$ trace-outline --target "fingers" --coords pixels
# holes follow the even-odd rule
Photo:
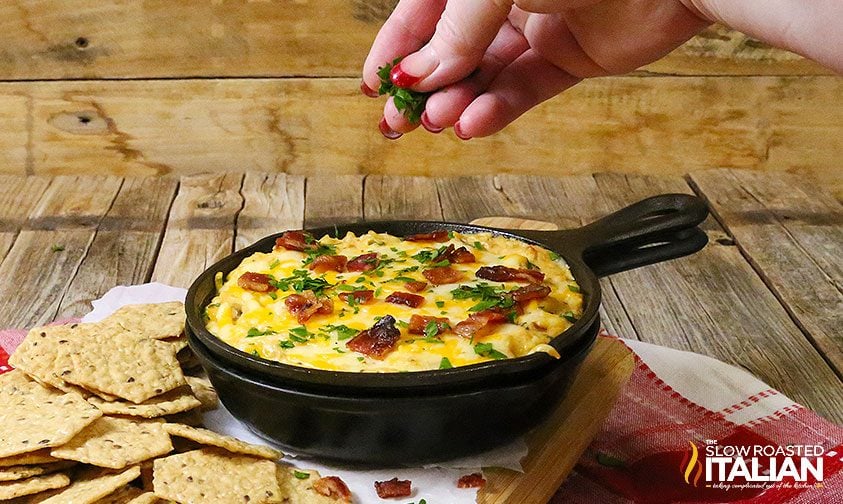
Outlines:
[[[524,53],[502,71],[483,94],[478,97],[467,107],[454,127],[455,134],[464,139],[487,136],[499,131],[512,122],[529,109],[575,85],[579,79],[551,64],[531,49]]]
[[[397,107],[395,106],[393,97],[389,97],[384,107],[384,114],[379,124],[379,128],[384,137],[391,140],[397,139],[404,134],[416,129],[419,125],[418,123],[411,123],[402,112],[398,111]]]
[[[364,64],[361,91],[370,96],[377,96],[376,92],[380,83],[377,73],[378,68],[392,62],[396,57],[403,56],[419,49],[432,37],[439,19],[445,7],[446,0],[402,0],[398,4],[379,32],[367,57]]]
[[[512,5],[512,0],[454,0],[447,2],[430,41],[416,52],[405,57],[392,73],[392,79],[395,84],[402,87],[411,87],[418,91],[432,91],[461,80],[470,74],[482,60],[484,54],[506,20]]]
[[[447,127],[452,126],[459,118],[462,113],[477,96],[482,93],[501,71],[529,48],[527,40],[507,21],[492,42],[477,69],[470,77],[447,87],[429,97],[422,118],[422,124],[428,131],[436,133]]]

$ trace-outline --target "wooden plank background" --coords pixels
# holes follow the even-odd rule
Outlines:
[[[461,143],[449,133],[435,136],[420,132],[389,143],[376,130],[382,102],[364,98],[358,92],[359,70],[373,37],[396,1],[392,0],[229,1],[145,0],[95,1],[13,0],[0,4],[0,27],[5,35],[0,54],[0,174],[110,174],[120,176],[256,171],[307,175],[324,173],[442,175],[505,173],[574,174],[608,170],[627,173],[678,174],[716,167],[793,172],[814,178],[843,198],[843,108],[841,79],[815,64],[719,26],[711,27],[663,59],[628,76],[591,80],[533,111],[498,136]]]

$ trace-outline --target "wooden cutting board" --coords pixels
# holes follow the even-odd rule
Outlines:
[[[611,410],[622,388],[629,378],[634,368],[634,356],[628,348],[615,338],[598,337],[595,346],[584,361],[568,394],[545,422],[526,436],[529,453],[522,462],[523,473],[497,468],[483,469],[487,483],[478,494],[477,500],[478,504],[542,504],[548,501],[566,478],[596,434]],[[553,230],[558,228],[552,223],[502,217],[490,217],[472,221],[473,224],[510,229],[532,229]]]

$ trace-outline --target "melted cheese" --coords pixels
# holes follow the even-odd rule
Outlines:
[[[453,233],[447,243],[405,241],[395,236],[370,232],[359,237],[349,234],[341,239],[325,236],[318,241],[350,259],[362,254],[376,252],[381,260],[380,268],[371,272],[315,273],[306,267],[307,253],[283,250],[250,255],[221,282],[216,296],[206,309],[207,329],[229,345],[269,360],[317,369],[359,372],[396,372],[438,369],[448,363],[455,367],[506,357],[516,357],[539,351],[556,353],[547,343],[570,326],[582,312],[582,294],[563,260],[548,250],[519,241],[486,233],[474,234]],[[406,323],[413,314],[448,318],[452,327],[469,316],[478,299],[455,299],[451,292],[461,286],[474,287],[482,283],[508,292],[526,284],[491,282],[475,278],[478,267],[503,265],[515,268],[537,268],[545,274],[544,284],[552,289],[546,299],[530,301],[512,323],[500,324],[492,333],[471,339],[447,332],[432,338],[407,333]],[[334,300],[334,312],[329,315],[315,315],[302,326],[286,308],[283,300],[295,291],[292,284],[287,291],[260,293],[242,289],[236,281],[245,272],[266,273],[277,279],[291,278],[296,270],[306,270],[310,278],[322,278],[332,286],[323,292]],[[421,272],[426,268],[423,255],[435,255],[438,248],[449,245],[468,247],[478,262],[450,266],[465,273],[464,281],[458,284],[430,285],[418,294],[426,299],[416,308],[388,303],[383,300],[394,291],[406,291],[404,283],[409,279],[427,282]],[[353,334],[351,330],[337,331],[330,328],[340,326],[358,331],[370,328],[379,318],[391,314],[398,322],[401,338],[395,349],[380,360],[350,350],[345,345]],[[351,306],[336,297],[350,287],[374,290],[376,298],[366,304]]]

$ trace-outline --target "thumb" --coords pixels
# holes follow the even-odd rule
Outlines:
[[[418,91],[432,91],[463,79],[476,69],[487,49],[506,20],[512,6],[512,0],[451,0],[447,3],[431,40],[418,51],[407,56],[393,69],[391,76],[393,83],[401,87],[411,87]]]

